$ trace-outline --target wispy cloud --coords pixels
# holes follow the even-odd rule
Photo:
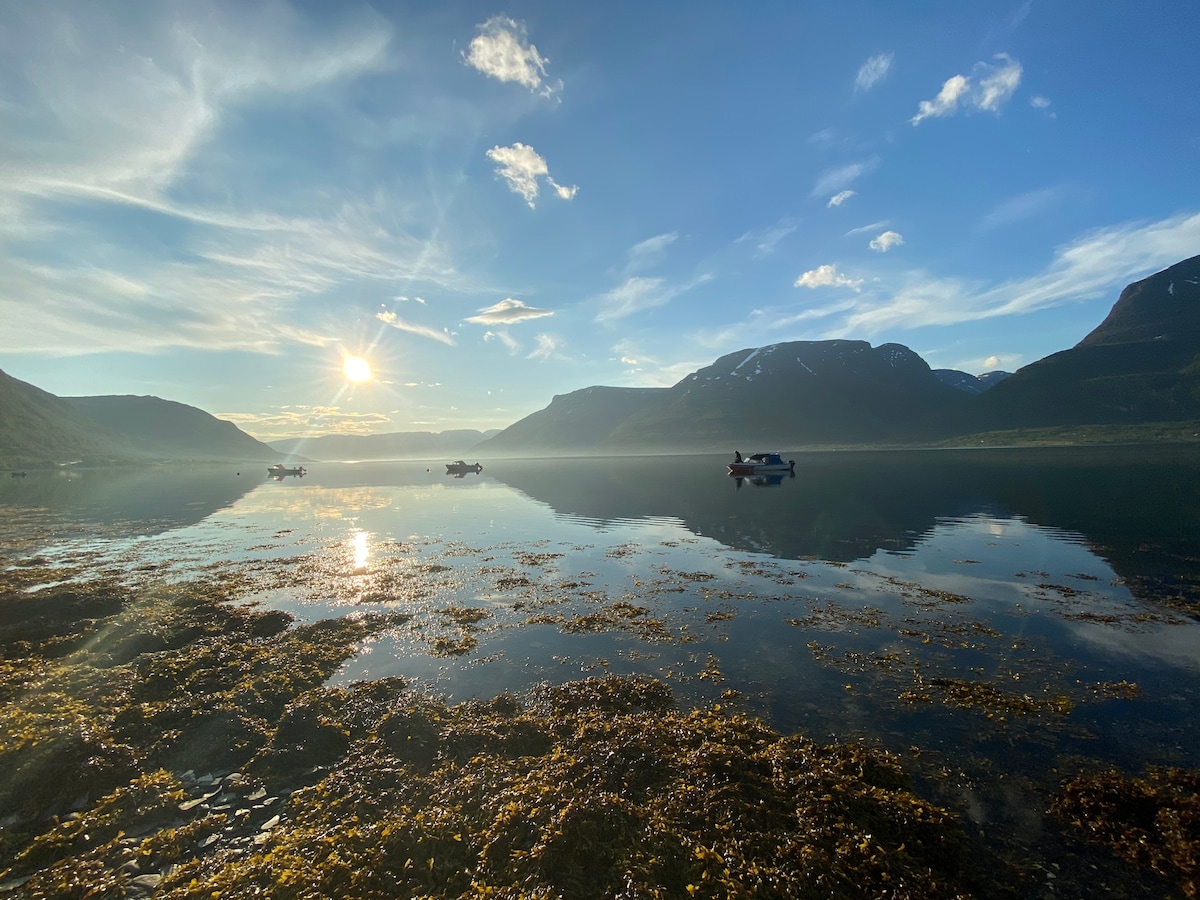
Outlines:
[[[484,341],[489,342],[494,340],[498,340],[508,349],[510,353],[515,353],[519,350],[520,344],[504,329],[500,328],[495,330],[489,330],[484,335]]]
[[[856,192],[852,190],[843,190],[831,196],[827,203],[827,208],[839,207],[852,197],[856,195]]]
[[[180,346],[276,353],[291,343],[326,344],[338,326],[323,300],[346,285],[396,283],[463,289],[471,282],[458,273],[444,248],[399,212],[408,205],[382,185],[359,195],[295,157],[297,182],[281,181],[257,155],[240,153],[238,124],[245,109],[303,108],[309,95],[333,99],[357,77],[388,67],[392,26],[366,8],[312,20],[282,2],[231,10],[159,4],[136,14],[48,1],[36,9],[13,9],[0,39],[6,69],[0,75],[0,132],[6,135],[0,146],[0,237],[20,235],[20,241],[0,241],[0,314],[13,325],[0,331],[0,351],[70,354],[132,349],[149,353]]]
[[[878,166],[877,158],[865,161],[848,164],[823,172],[818,178],[811,192],[812,196],[817,197],[839,192],[846,193],[845,189],[853,182],[863,175],[872,171]],[[852,192],[847,196],[853,196]]]
[[[888,330],[951,324],[1026,313],[1106,295],[1156,270],[1194,254],[1200,243],[1200,213],[1191,213],[1151,223],[1131,223],[1095,231],[1057,249],[1050,264],[1038,274],[993,285],[956,278],[941,278],[922,272],[911,272],[885,293],[882,287],[859,301],[840,326],[827,333],[827,337],[864,337]]]
[[[544,360],[554,358],[565,358],[561,352],[563,344],[562,339],[556,336],[544,333],[540,333],[535,337],[536,345],[533,351],[528,355],[529,359]]]
[[[605,323],[616,321],[638,312],[667,305],[676,297],[712,279],[711,275],[702,275],[685,284],[668,285],[665,279],[634,276],[627,279],[619,286],[595,298],[602,308],[595,317],[595,321]]]
[[[894,53],[886,53],[874,56],[867,60],[859,69],[855,81],[855,92],[866,92],[884,80],[889,73],[894,57]]]
[[[665,255],[668,248],[678,240],[679,236],[678,232],[670,232],[657,235],[646,239],[632,246],[628,252],[628,261],[625,272],[631,274],[651,268],[661,262]]]
[[[895,247],[902,245],[904,242],[902,235],[892,230],[888,230],[880,234],[869,242],[869,248],[877,252],[884,253]]]
[[[213,413],[218,418],[233,422],[238,427],[260,440],[268,441],[289,438],[307,437],[316,434],[371,434],[392,423],[390,417],[381,413],[364,413],[346,412],[335,406],[290,406],[276,412],[266,413]]]
[[[546,81],[548,60],[541,55],[533,44],[529,42],[526,28],[523,24],[505,16],[497,15],[478,26],[479,33],[473,38],[463,56],[467,64],[488,76],[504,82],[515,82],[542,96],[551,97],[561,90],[561,81],[552,84]]]
[[[1043,111],[1048,118],[1053,119],[1057,119],[1057,113],[1050,109],[1051,105],[1050,99],[1039,95],[1031,98],[1030,103],[1031,107]]]
[[[564,188],[551,179],[546,161],[532,147],[518,142],[509,147],[497,146],[487,151],[488,158],[497,163],[496,173],[506,181],[511,191],[522,196],[531,208],[535,207],[539,192],[538,178],[544,177],[560,198],[570,200],[576,195],[577,187]]]
[[[881,228],[884,228],[890,223],[886,220],[881,220],[867,225],[857,227],[845,232],[844,236],[849,237],[871,232],[876,231]]]
[[[807,271],[798,277],[794,283],[794,287],[805,287],[811,289],[823,287],[849,287],[856,291],[861,290],[863,279],[852,279],[837,270],[836,264],[824,264],[815,269]]]
[[[773,254],[781,241],[798,229],[798,223],[789,218],[784,218],[770,227],[744,233],[734,243],[750,243],[754,245],[754,258],[759,259]]]
[[[981,62],[976,64],[971,75],[955,75],[946,80],[938,94],[933,100],[920,101],[918,114],[909,120],[914,126],[928,118],[952,116],[960,110],[998,112],[1001,106],[1012,97],[1020,83],[1023,69],[1020,63],[1005,54],[997,54],[993,63]]]
[[[450,346],[454,346],[455,342],[452,335],[444,329],[441,330],[409,322],[398,317],[393,311],[383,311],[376,314],[377,319],[390,327],[441,342]]]
[[[477,315],[466,317],[467,322],[492,326],[499,325],[511,325],[530,320],[554,315],[554,311],[532,307],[519,300],[508,298],[493,305],[480,310]]]
[[[1025,193],[1009,199],[998,205],[987,214],[980,223],[979,228],[983,230],[1010,225],[1035,216],[1061,202],[1068,192],[1061,186],[1055,186]]]

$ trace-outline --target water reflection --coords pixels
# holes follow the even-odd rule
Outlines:
[[[335,685],[398,674],[454,701],[610,672],[648,674],[668,681],[681,703],[718,703],[817,738],[869,740],[905,754],[937,775],[924,789],[984,827],[1035,833],[1061,772],[1101,763],[1138,771],[1148,764],[1194,766],[1200,763],[1200,625],[1183,602],[1197,598],[1200,528],[1200,465],[1186,455],[1113,453],[819,454],[800,457],[795,478],[732,490],[721,459],[497,461],[465,481],[418,463],[324,464],[301,481],[251,483],[222,472],[189,481],[164,473],[90,480],[88,493],[35,476],[0,485],[0,542],[11,563],[30,552],[143,582],[250,574],[243,599],[286,610],[302,621],[371,612],[391,616],[334,678]],[[39,509],[53,511],[58,525],[32,538],[21,529]],[[96,539],[98,524],[123,522],[128,540]]]
[[[368,532],[360,530],[353,535],[352,541],[354,568],[355,573],[361,573],[366,571],[367,561],[369,557]]]
[[[728,492],[728,480],[714,477],[720,460],[697,457],[658,463],[552,461],[495,463],[490,474],[568,517],[599,522],[676,515],[694,534],[714,537],[729,547],[794,559],[816,558],[845,562],[869,557],[878,549],[907,552],[941,520],[985,512],[997,520],[1018,519],[1076,534],[1112,563],[1120,577],[1129,579],[1139,594],[1200,588],[1193,550],[1200,545],[1200,461],[1192,447],[1016,451],[827,453],[805,455],[798,461],[796,479],[788,479],[779,490]]]

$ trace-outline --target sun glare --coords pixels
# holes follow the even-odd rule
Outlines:
[[[347,380],[352,382],[359,383],[368,381],[372,379],[372,371],[369,363],[365,358],[354,356],[346,356],[344,360],[343,371]]]

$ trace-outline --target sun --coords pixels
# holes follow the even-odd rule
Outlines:
[[[370,381],[373,376],[370,364],[365,358],[347,355],[344,360],[343,371],[346,379],[351,382],[360,383]]]

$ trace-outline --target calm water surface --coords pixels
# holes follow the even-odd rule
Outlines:
[[[669,681],[681,703],[718,702],[766,718],[779,730],[881,744],[914,760],[927,788],[978,824],[1035,837],[1053,784],[1084,766],[1200,765],[1200,630],[1183,602],[1200,597],[1200,465],[1195,450],[1135,451],[797,454],[796,476],[761,485],[726,477],[721,457],[486,462],[483,474],[448,478],[441,463],[312,464],[304,479],[269,480],[263,468],[37,473],[0,483],[0,555],[12,563],[37,555],[69,568],[63,578],[106,572],[135,583],[241,574],[250,584],[248,599],[310,620],[380,611],[406,613],[412,618],[368,642],[335,678],[338,683],[400,674],[453,701],[604,673],[648,673]]]

